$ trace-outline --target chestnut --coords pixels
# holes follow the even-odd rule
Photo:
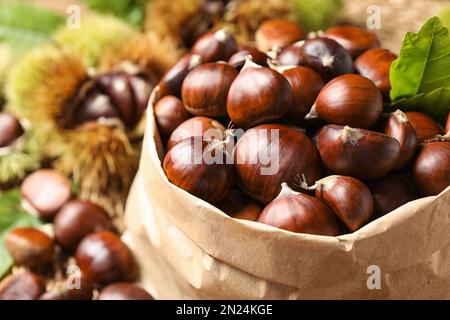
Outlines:
[[[351,126],[361,128],[370,128],[377,122],[383,110],[383,99],[377,87],[368,79],[359,75],[353,74],[348,74],[337,77],[324,86],[317,98],[315,104],[315,112],[328,123]]]
[[[378,179],[369,182],[368,186],[372,194],[374,201],[374,214],[372,218],[373,220],[382,216],[396,209],[404,204],[414,200],[418,198],[417,194],[414,188],[412,179],[407,174],[395,172],[397,173],[390,173]]]
[[[42,169],[34,172],[26,177],[21,186],[21,194],[24,201],[42,218],[46,220],[52,220],[59,209],[71,198],[72,194],[71,184],[68,178],[53,170],[49,169]]]
[[[447,133],[450,132],[450,113],[449,111],[447,118],[445,129],[446,134]]]
[[[223,62],[215,62],[201,65],[190,72],[186,77],[182,86],[182,99],[187,109],[190,113],[198,116],[221,117],[226,115],[226,107],[227,95],[231,85],[238,73],[235,68],[228,64]]]
[[[300,48],[303,61],[303,65],[308,66],[320,74],[325,81],[328,81],[338,76],[353,72],[353,62],[350,55],[342,46],[332,39],[319,37],[306,40]]]
[[[76,280],[70,278],[51,282],[47,287],[46,292],[42,294],[39,298],[39,300],[91,300],[93,296],[93,286],[91,282],[87,280],[85,276],[81,275],[80,279]],[[79,287],[75,286],[75,281],[79,281]]]
[[[279,195],[265,207],[260,216],[258,222],[282,229],[298,233],[303,233],[330,236],[337,236],[339,233],[339,227],[334,213],[320,200],[311,196],[297,192],[291,189],[286,183],[282,183]]]
[[[12,143],[22,135],[24,131],[20,123],[14,116],[7,112],[0,112],[0,148],[6,147]]]
[[[303,55],[301,47],[304,43],[304,41],[299,41],[283,49],[278,55],[276,59],[279,63],[280,65],[289,66],[299,65],[303,65],[304,63]]]
[[[250,198],[241,191],[236,189],[232,189],[226,196],[223,200],[216,204],[218,208],[233,218],[247,220],[252,221],[256,221],[260,214],[263,208],[257,203]]]
[[[246,60],[246,56],[250,55],[253,61],[257,64],[266,67],[268,66],[267,62],[268,56],[264,53],[260,51],[253,47],[249,46],[240,45],[239,49],[236,53],[232,55],[228,61],[229,64],[233,66],[236,70],[240,71],[244,65]]]
[[[135,280],[138,274],[137,265],[131,252],[127,246],[122,242],[118,236],[111,232],[107,231],[103,231],[90,234],[83,239],[76,250],[76,258],[77,264],[80,268],[82,273],[86,276],[86,279],[100,285],[105,285],[120,281],[131,281]]]
[[[339,26],[335,26],[330,28],[325,31],[325,37],[333,39],[337,42],[349,52],[352,58],[356,58],[364,52],[372,48],[376,48],[380,46],[380,42],[376,34],[372,31],[354,26],[348,25],[341,25]]]
[[[154,108],[155,119],[160,133],[163,137],[169,137],[174,130],[183,122],[190,118],[190,114],[189,114],[181,100],[176,97],[171,95],[167,95],[159,100],[156,104]]]
[[[439,123],[431,117],[426,114],[420,112],[414,111],[405,112],[415,131],[418,143],[422,143],[427,140],[435,137],[443,133],[443,131]]]
[[[229,90],[226,107],[229,117],[238,127],[247,128],[263,123],[272,121],[282,117],[288,110],[291,106],[293,99],[293,93],[288,81],[283,75],[271,69],[259,66],[253,62],[247,56],[247,60],[243,68],[232,84]]]
[[[371,80],[379,89],[385,101],[389,101],[389,96],[391,88],[390,79],[390,67],[393,61],[397,59],[397,55],[386,49],[380,48],[373,48],[365,52],[356,59],[354,65],[359,74]]]
[[[130,283],[118,282],[120,283],[113,283],[102,289],[99,295],[98,300],[153,300],[153,297],[146,291],[140,287],[134,284]]]
[[[439,136],[424,143],[413,165],[413,176],[416,188],[422,196],[432,196],[440,193],[450,185],[450,135],[449,133],[444,136]]]
[[[212,31],[205,34],[198,39],[194,44],[191,49],[191,53],[200,55],[204,63],[212,62],[217,61],[226,61],[238,50],[237,43],[235,39],[229,32],[224,29],[221,29],[217,31]]]
[[[185,78],[190,71],[202,63],[202,59],[200,55],[197,54],[187,53],[173,66],[163,75],[158,84],[158,92],[157,96],[160,98],[167,95],[172,95],[177,97],[181,97],[181,92],[182,84]]]
[[[417,146],[417,140],[415,131],[413,127],[405,113],[400,110],[396,110],[395,112],[384,115],[382,121],[383,122],[382,126],[384,127],[383,132],[386,135],[396,139],[400,145],[400,156],[397,161],[393,168],[393,170],[401,169],[408,165],[411,161],[415,154]]]
[[[10,275],[4,279],[0,283],[0,300],[36,300],[43,293],[45,289],[43,280],[40,276],[36,274],[31,272],[25,271],[25,272]]]
[[[316,144],[323,162],[327,169],[336,174],[354,177],[363,180],[369,180],[378,178],[389,172],[397,162],[400,155],[400,145],[396,139],[380,133],[362,129],[352,128],[347,126],[331,125],[325,125],[319,132],[317,136]]]
[[[54,241],[44,232],[32,227],[20,227],[12,230],[8,233],[5,239],[6,246],[10,254],[17,264],[20,265],[31,268],[36,268],[41,267],[47,264],[52,260],[54,252]]]
[[[291,184],[295,183],[296,175],[303,173],[305,175],[307,183],[313,183],[321,178],[321,164],[318,153],[313,143],[310,139],[303,131],[298,128],[279,124],[264,124],[247,130],[243,136],[239,139],[234,149],[234,160],[237,182],[243,191],[261,203],[266,204],[273,200],[279,193],[281,189],[281,183],[284,182]]]
[[[281,19],[271,19],[262,23],[258,28],[255,33],[255,41],[257,49],[263,52],[267,52],[275,48],[281,48],[285,47],[306,37],[306,33],[299,25],[292,21]]]
[[[167,153],[164,159],[163,168],[170,182],[193,195],[210,203],[215,203],[221,201],[226,195],[230,189],[233,181],[233,169],[232,165],[227,163],[225,145],[225,141],[220,141],[217,139],[208,140],[202,137],[197,136],[184,139],[171,148]]]
[[[315,190],[315,196],[329,206],[332,210],[340,219],[350,231],[356,231],[367,223],[370,219],[374,210],[374,204],[372,195],[370,191],[364,183],[354,178],[346,176],[333,175],[321,179],[309,188],[305,182],[301,186],[307,190]]]
[[[113,228],[112,221],[106,212],[99,206],[89,201],[79,200],[73,200],[66,203],[59,211],[56,216],[53,224],[56,241],[66,250],[72,253],[84,237],[89,234],[97,231],[112,230]]]
[[[306,67],[298,66],[299,67],[285,68],[282,73],[288,81],[292,89],[293,95],[293,103],[287,112],[286,117],[295,124],[301,125],[305,122],[304,118],[311,108],[319,93],[325,84],[320,75],[311,69]]]
[[[222,137],[226,129],[221,123],[213,119],[207,117],[197,116],[189,119],[185,121],[176,128],[172,133],[167,143],[167,150],[171,149],[175,145],[180,141],[187,138],[191,137],[208,135],[209,138],[213,137]]]

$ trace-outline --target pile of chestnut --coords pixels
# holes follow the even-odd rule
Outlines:
[[[13,273],[0,282],[0,300],[89,300],[93,298],[104,300],[148,300],[153,299],[145,290],[132,283],[138,277],[138,268],[131,252],[119,237],[108,214],[99,206],[91,202],[74,198],[70,181],[55,171],[48,169],[41,169],[31,174],[22,182],[21,189],[23,207],[40,217],[44,221],[52,228],[24,227],[13,228],[5,237],[6,247],[18,267]],[[74,259],[77,263],[72,265],[70,261]],[[67,270],[73,270],[68,275]]]
[[[428,115],[418,112],[404,112],[388,106],[390,89],[389,70],[397,55],[380,47],[380,41],[373,32],[353,26],[342,25],[308,35],[295,23],[284,20],[268,20],[261,25],[255,34],[255,46],[238,44],[230,33],[223,29],[209,32],[197,40],[190,51],[162,77],[157,89],[154,107],[155,119],[166,150],[163,167],[169,182],[216,206],[232,217],[251,220],[295,232],[334,236],[352,232],[408,202],[420,197],[436,195],[450,185],[450,139],[439,123]],[[261,156],[268,150],[278,150],[278,167],[270,174],[263,174],[264,163]],[[205,150],[224,161],[204,162]],[[234,135],[238,128],[246,131],[240,136]],[[450,126],[448,119],[446,132]]]

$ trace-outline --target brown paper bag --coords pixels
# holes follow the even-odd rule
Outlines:
[[[127,202],[126,217],[127,231],[124,238],[132,249],[141,268],[141,284],[158,299],[450,299],[450,187],[437,196],[420,199],[407,204],[351,234],[335,237],[330,237],[292,233],[254,222],[232,219],[213,206],[169,183],[161,167],[161,145],[154,119],[153,110],[149,106],[147,125],[139,171],[133,185]]]

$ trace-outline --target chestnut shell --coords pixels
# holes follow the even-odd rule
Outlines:
[[[30,272],[23,272],[23,273],[10,275],[4,279],[0,283],[0,300],[36,300],[43,293],[45,288],[43,279],[38,275],[34,273]]]
[[[337,42],[347,50],[353,58],[357,57],[368,49],[375,48],[380,46],[380,42],[376,34],[372,31],[354,26],[348,25],[341,25],[332,27],[326,30],[325,36],[334,40]]]
[[[6,112],[0,112],[0,148],[8,146],[12,143],[24,133],[24,131],[19,121],[15,117],[10,114]]]
[[[202,61],[205,63],[217,61],[227,61],[238,49],[237,43],[234,37],[223,29],[216,31],[211,31],[201,36],[194,44],[191,49],[191,53],[200,55],[202,57]]]
[[[282,48],[300,40],[304,39],[306,35],[305,31],[297,24],[295,22],[283,19],[272,19],[264,22],[259,26],[255,33],[255,40],[257,49],[263,52],[267,52],[272,49],[277,47]]]
[[[176,97],[171,95],[167,95],[159,100],[156,104],[154,108],[155,119],[160,133],[163,137],[169,137],[174,130],[182,123],[191,117],[181,100]]]
[[[428,115],[421,112],[413,111],[405,112],[415,131],[418,143],[422,143],[427,140],[435,137],[443,133],[442,129],[438,122]]]
[[[153,300],[153,297],[146,291],[140,287],[134,284],[130,283],[122,282],[111,284],[101,290],[98,300]]]
[[[217,207],[224,212],[233,218],[254,221],[256,221],[260,214],[263,209],[258,203],[254,201],[241,191],[236,189],[232,189],[226,196],[223,200],[217,203]]]

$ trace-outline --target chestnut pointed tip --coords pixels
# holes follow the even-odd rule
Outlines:
[[[192,55],[189,60],[188,67],[189,71],[190,70],[198,66],[202,63],[202,59],[201,55],[197,54],[192,54]]]
[[[249,68],[259,68],[263,67],[254,62],[252,56],[249,54],[245,56],[245,61],[244,65],[241,70],[241,71],[245,70]]]
[[[363,137],[363,135],[358,129],[350,127],[351,126],[346,125],[342,130],[341,134],[343,138],[345,143],[349,142],[350,144],[355,145],[357,144],[359,140]]]

